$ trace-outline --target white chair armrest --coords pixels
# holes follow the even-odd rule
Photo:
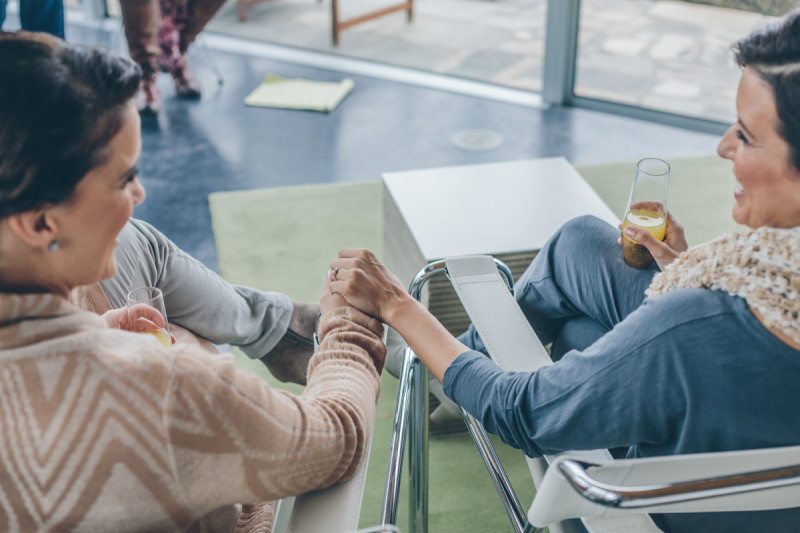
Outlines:
[[[769,510],[798,507],[800,500],[800,446],[754,450],[697,454],[595,463],[562,456],[549,468],[528,516],[534,525],[541,526],[569,518],[582,517],[618,516],[624,513],[679,513]]]

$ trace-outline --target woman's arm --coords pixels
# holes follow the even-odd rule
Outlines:
[[[461,354],[471,350],[467,346],[451,335],[437,319],[420,303],[409,296],[388,309],[385,321],[399,333],[414,352],[425,364],[436,379],[443,382],[445,372],[454,360]]]
[[[364,457],[373,419],[385,349],[380,339],[384,329],[379,322],[349,307],[340,307],[324,313],[320,322],[321,346],[309,363],[308,384],[301,396],[270,388],[258,377],[238,369],[229,358],[214,358],[188,348],[177,354],[165,408],[169,442],[179,481],[190,508],[197,509],[237,502],[242,503],[260,502],[323,488],[347,479]]]
[[[707,359],[695,357],[694,351],[708,336],[708,332],[723,327],[708,321],[719,319],[720,311],[706,291],[670,298],[663,297],[642,306],[611,332],[584,352],[571,352],[558,363],[531,373],[505,372],[482,354],[470,351],[446,332],[422,306],[409,297],[399,282],[369,251],[344,249],[333,263],[329,290],[342,295],[348,302],[389,323],[403,336],[421,359],[444,384],[446,394],[482,422],[485,428],[531,456],[571,449],[589,449],[666,441],[678,430],[686,399],[697,391],[684,389],[688,382],[715,373],[706,369],[688,369],[686,365],[700,365]]]
[[[398,278],[382,265],[369,249],[345,249],[340,251],[339,258],[331,263],[331,272],[326,287],[331,293],[343,296],[348,303],[385,322],[397,331],[438,380],[442,381],[446,370],[456,357],[470,349],[450,334],[432,314],[421,304],[413,299],[403,287]]]

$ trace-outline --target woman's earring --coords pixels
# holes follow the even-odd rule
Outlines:
[[[48,248],[48,252],[52,252],[51,253],[55,252],[59,249],[59,245],[58,241],[55,239],[49,243]]]

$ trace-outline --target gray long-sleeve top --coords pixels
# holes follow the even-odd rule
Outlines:
[[[796,445],[800,444],[800,352],[781,342],[754,318],[743,299],[720,292],[701,289],[680,289],[648,301],[586,350],[568,352],[558,363],[531,373],[505,372],[477,351],[462,353],[446,371],[443,384],[446,394],[480,420],[486,429],[531,456],[570,450],[627,447],[629,458]],[[752,513],[667,515],[658,522],[672,531],[755,531],[770,528],[774,531],[800,531],[800,509]]]

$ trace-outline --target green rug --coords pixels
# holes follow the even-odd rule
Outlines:
[[[382,256],[382,190],[379,182],[296,187],[211,194],[209,199],[221,273],[228,281],[285,293],[300,301],[317,301],[329,263],[340,248],[348,246],[369,247]],[[431,437],[430,446],[430,531],[503,531],[509,529],[509,523],[471,440],[466,434]],[[673,168],[670,208],[686,228],[691,243],[701,242],[736,227],[730,220],[733,184],[728,163],[712,157],[669,161]],[[397,381],[384,374],[361,519],[362,528],[378,523]],[[619,217],[623,215],[635,162],[578,168]],[[497,450],[526,509],[533,497],[533,488],[522,455],[496,440]],[[260,363],[248,360],[240,354],[241,363],[274,385],[296,391],[301,388],[276,383]],[[407,523],[407,489],[403,486],[398,526],[405,530]]]

